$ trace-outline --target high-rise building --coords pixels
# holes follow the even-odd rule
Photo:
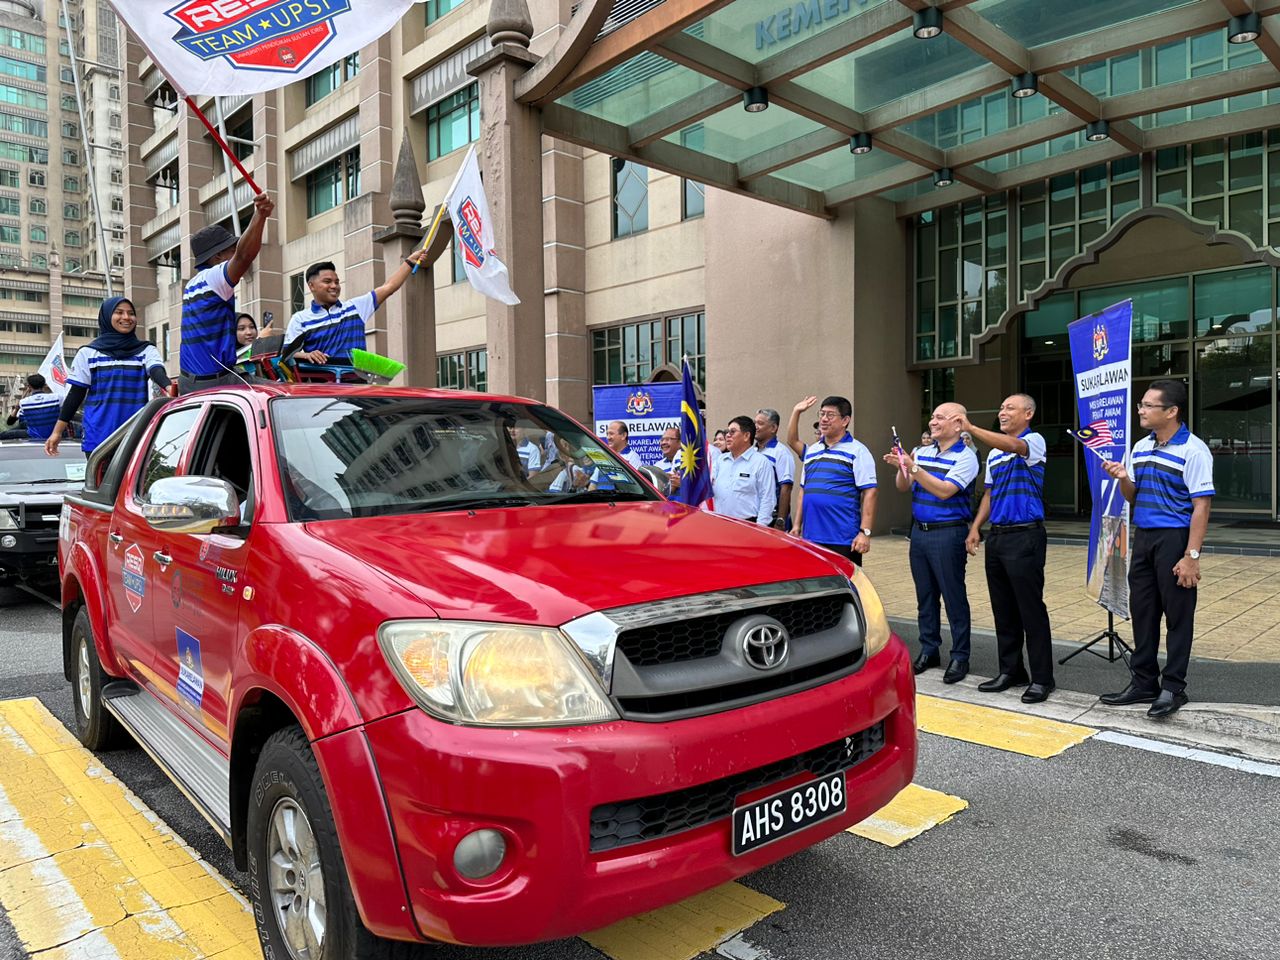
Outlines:
[[[116,292],[120,291],[124,262],[123,164],[119,24],[106,2],[68,2],[75,57],[69,44],[61,0],[0,0],[0,396],[8,396],[25,375],[35,371],[59,333],[63,333],[68,362],[78,347],[96,335],[96,315],[107,288],[105,271],[111,271]],[[93,206],[94,186],[101,206],[105,235],[105,259]],[[77,65],[83,112],[77,99]]]

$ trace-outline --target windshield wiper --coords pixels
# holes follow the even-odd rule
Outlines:
[[[472,498],[430,502],[408,506],[405,512],[424,513],[526,506],[535,502],[527,496],[501,496],[500,497]]]
[[[596,489],[598,490],[580,490],[565,494],[557,499],[555,503],[573,502],[582,503],[627,502],[647,501],[652,498],[643,493],[638,492]]]
[[[76,481],[63,478],[46,478],[42,479],[3,481],[3,484],[9,486],[19,486],[49,484],[72,484],[82,481]]]

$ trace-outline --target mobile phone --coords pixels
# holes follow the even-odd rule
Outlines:
[[[273,311],[264,311],[263,315],[262,315],[264,327],[272,325],[274,317]]]

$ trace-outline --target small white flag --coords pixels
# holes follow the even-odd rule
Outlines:
[[[159,3],[150,0],[109,0],[122,21],[137,38],[179,95],[244,95],[275,89],[312,75],[386,35],[418,0],[181,0]]]
[[[507,266],[495,255],[492,223],[474,147],[470,149],[445,199],[454,233],[454,241],[460,253],[468,280],[474,289],[484,295],[509,305],[519,305],[520,301],[511,288]]]
[[[47,384],[54,393],[60,396],[65,395],[68,388],[67,384],[68,374],[64,356],[63,335],[60,333],[39,368],[38,373],[44,377]]]

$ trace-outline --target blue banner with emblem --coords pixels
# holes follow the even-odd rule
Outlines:
[[[1078,401],[1079,428],[1072,433],[1080,443],[1092,503],[1086,583],[1087,594],[1111,613],[1128,620],[1128,505],[1116,481],[1103,470],[1104,460],[1123,461],[1129,448],[1132,399],[1132,300],[1127,300],[1067,325]]]
[[[593,387],[594,428],[597,434],[603,441],[610,421],[620,421],[626,424],[629,434],[629,447],[638,454],[642,462],[647,465],[654,464],[663,458],[658,443],[664,431],[670,428],[680,429],[683,386],[678,382],[634,385],[606,385]]]

